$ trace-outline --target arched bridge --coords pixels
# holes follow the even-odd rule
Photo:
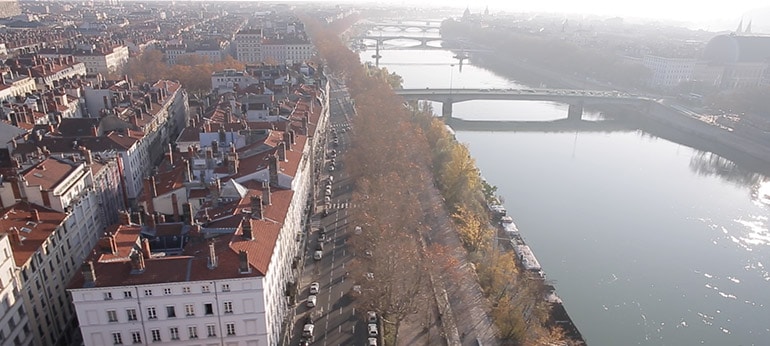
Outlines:
[[[400,39],[403,40],[411,40],[419,42],[419,47],[429,47],[428,42],[435,41],[442,41],[441,37],[435,36],[431,37],[427,37],[407,36],[406,35],[400,36],[382,36],[364,35],[353,38],[359,40],[363,40],[363,39],[376,41],[377,46],[382,46],[383,43],[388,41]]]
[[[424,100],[442,103],[442,116],[452,117],[452,103],[474,100],[512,100],[545,101],[569,104],[568,119],[581,119],[584,105],[603,105],[612,104],[631,105],[646,107],[651,100],[644,97],[613,91],[573,90],[565,89],[428,89],[401,89],[395,90],[396,94],[400,95],[407,100]]]

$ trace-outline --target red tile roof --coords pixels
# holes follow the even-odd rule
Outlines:
[[[22,174],[24,178],[29,186],[40,186],[42,190],[51,190],[56,187],[59,183],[73,172],[78,167],[75,165],[49,157],[35,165]]]
[[[67,216],[66,214],[32,204],[22,203],[17,203],[11,207],[0,211],[0,231],[9,233],[9,238],[12,230],[18,230],[21,237],[23,237],[21,244],[11,241],[11,247],[13,251],[14,260],[17,266],[23,266],[48,238],[63,222]],[[33,221],[34,212],[31,210],[37,210],[40,221]]]

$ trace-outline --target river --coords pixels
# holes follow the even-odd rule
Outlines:
[[[713,154],[699,151],[637,130],[620,132],[456,132],[457,139],[467,144],[485,178],[498,189],[506,207],[536,255],[574,321],[589,345],[770,345],[770,232],[768,226],[770,187],[762,174],[750,171]],[[443,50],[381,50],[380,66],[404,77],[404,88],[509,88],[521,86],[465,61],[461,71],[451,52]],[[566,117],[567,106],[545,102],[471,101],[454,104],[454,117],[472,120],[552,120]],[[373,48],[360,54],[362,61],[372,61]],[[602,115],[590,112],[584,118],[601,122]]]

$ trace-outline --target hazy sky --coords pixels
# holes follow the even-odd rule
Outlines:
[[[640,0],[633,1],[623,0],[507,0],[422,0],[402,1],[396,0],[395,3],[412,4],[421,3],[435,5],[447,5],[463,7],[469,6],[473,9],[482,9],[487,5],[492,13],[503,10],[510,12],[531,12],[581,13],[632,17],[670,19],[685,21],[731,21],[736,20],[735,26],[742,15],[753,9],[769,6],[770,1],[766,0]]]

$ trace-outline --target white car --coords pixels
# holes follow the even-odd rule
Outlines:
[[[360,226],[356,226],[354,230],[354,233],[357,234],[361,234],[362,232],[362,228]]]
[[[367,314],[367,319],[368,323],[376,323],[377,321],[377,317],[375,312],[373,311],[368,311]]]
[[[369,323],[371,324],[368,324],[368,335],[371,336],[375,337],[378,335],[378,331],[377,324],[373,323]]]
[[[312,324],[305,324],[303,328],[303,331],[302,336],[305,337],[313,337],[314,325]]]
[[[377,346],[377,338],[368,338],[368,346]]]
[[[316,306],[317,298],[317,296],[315,295],[310,295],[307,300],[306,305],[306,306],[311,308]]]
[[[323,252],[320,250],[316,250],[318,251],[315,251],[313,256],[314,260],[321,260],[322,258]]]
[[[311,295],[314,295],[319,293],[320,288],[320,284],[317,282],[312,282],[310,285],[309,291]]]

